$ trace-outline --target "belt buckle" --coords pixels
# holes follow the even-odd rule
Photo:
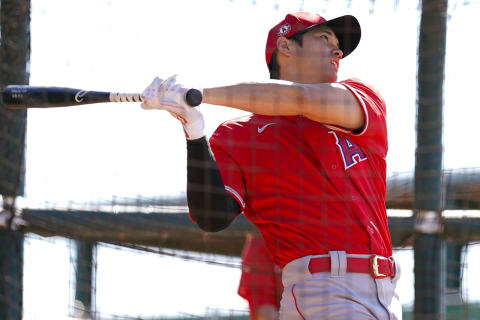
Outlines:
[[[390,260],[387,258],[382,256],[376,255],[375,255],[371,257],[371,265],[372,275],[375,279],[379,279],[388,277],[390,275],[384,274],[379,272],[379,266],[378,261],[379,259],[384,260]]]

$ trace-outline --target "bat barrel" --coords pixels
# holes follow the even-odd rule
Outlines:
[[[105,92],[87,91],[79,89],[58,87],[42,87],[15,85],[5,87],[2,94],[3,98],[3,103],[6,107],[12,109],[33,108],[63,107],[67,106],[105,102],[109,102],[109,93]]]

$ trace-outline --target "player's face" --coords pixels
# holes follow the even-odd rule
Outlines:
[[[335,82],[337,79],[337,74],[343,53],[338,47],[339,43],[338,39],[330,28],[324,26],[320,26],[309,31],[304,34],[303,39],[302,46],[296,49],[297,57],[296,61],[297,67],[297,71],[301,73],[299,76],[303,83],[314,83]]]

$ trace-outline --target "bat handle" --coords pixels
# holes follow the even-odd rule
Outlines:
[[[140,94],[117,93],[112,92],[109,96],[109,100],[112,102],[142,102],[143,100]]]
[[[109,98],[111,102],[142,102],[143,100],[142,96],[139,94],[117,93],[111,92]],[[197,89],[188,89],[185,94],[185,100],[188,105],[192,107],[195,107],[201,104],[203,97],[202,92]]]

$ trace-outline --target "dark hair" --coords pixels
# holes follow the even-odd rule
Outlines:
[[[270,75],[270,79],[279,79],[280,75],[280,67],[278,64],[277,57],[278,53],[278,49],[276,49],[273,53],[269,63],[268,66],[269,71]],[[288,38],[294,41],[301,47],[302,47],[303,43],[303,38],[304,32],[300,32]]]

